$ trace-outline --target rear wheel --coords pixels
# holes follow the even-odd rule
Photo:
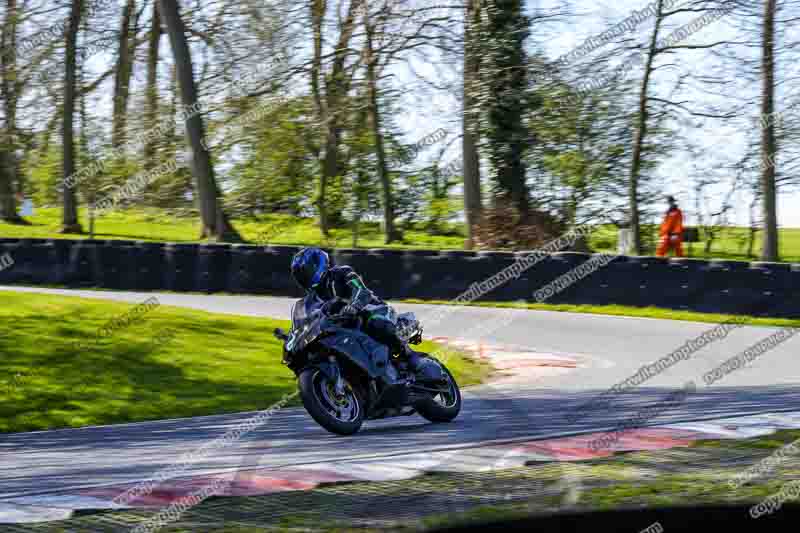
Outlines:
[[[462,403],[461,393],[459,387],[454,378],[445,365],[431,358],[442,369],[446,382],[442,387],[442,392],[435,394],[416,403],[415,408],[420,415],[431,422],[449,422],[456,418],[460,411]]]
[[[305,408],[315,421],[328,431],[341,435],[348,435],[356,433],[360,428],[364,419],[363,403],[357,393],[343,377],[344,385],[344,390],[342,394],[336,394],[335,385],[323,372],[316,368],[311,368],[302,372],[298,382],[301,398]]]

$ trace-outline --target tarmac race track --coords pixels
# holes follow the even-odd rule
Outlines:
[[[31,521],[36,513],[62,518],[58,510],[113,507],[109,501],[127,488],[174,464],[185,453],[193,458],[182,466],[179,480],[164,483],[178,494],[182,484],[237,472],[229,494],[250,494],[315,486],[318,482],[353,479],[399,479],[432,470],[465,471],[496,468],[535,458],[577,459],[610,452],[586,446],[591,433],[617,430],[627,420],[641,420],[642,409],[657,404],[692,380],[697,389],[669,407],[649,410],[643,429],[631,430],[612,449],[638,449],[668,447],[710,435],[739,438],[786,426],[800,427],[800,392],[799,340],[793,337],[709,386],[702,375],[780,328],[738,327],[626,393],[614,394],[611,406],[592,401],[598,394],[716,327],[712,324],[522,310],[397,304],[398,311],[414,311],[424,324],[426,336],[461,345],[490,360],[502,372],[488,384],[465,390],[462,413],[452,424],[431,424],[417,416],[367,422],[357,436],[341,437],[326,433],[300,408],[281,409],[241,439],[203,454],[196,450],[255,415],[247,413],[0,436],[0,522]],[[286,298],[64,290],[0,286],[0,290],[41,292],[134,302],[156,296],[162,304],[238,315],[288,317],[292,301]],[[130,505],[157,505],[152,499]]]

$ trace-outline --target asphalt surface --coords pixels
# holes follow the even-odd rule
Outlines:
[[[582,362],[577,369],[526,382],[515,381],[473,388],[466,392],[462,413],[453,424],[433,425],[416,416],[367,422],[360,433],[351,437],[335,437],[317,426],[301,408],[282,409],[261,426],[237,442],[200,457],[186,468],[185,475],[257,468],[310,468],[323,463],[354,464],[384,456],[394,458],[422,451],[457,450],[497,441],[548,437],[611,429],[692,379],[698,388],[686,401],[647,420],[649,424],[706,419],[800,409],[800,362],[796,357],[799,341],[794,337],[711,386],[704,384],[702,375],[779,328],[744,327],[735,330],[629,392],[616,395],[611,407],[597,407],[596,395],[713,328],[713,324],[506,309],[470,308],[397,304],[399,311],[414,310],[426,328],[426,335],[525,347],[542,353],[576,357]],[[11,497],[56,494],[82,488],[142,480],[253,416],[253,412],[237,414],[0,436],[0,502]],[[0,290],[42,292],[134,302],[156,296],[162,305],[182,306],[214,312],[255,316],[288,317],[292,301],[284,298],[62,290],[0,286]]]

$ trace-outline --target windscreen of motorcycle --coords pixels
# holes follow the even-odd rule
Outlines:
[[[319,312],[323,303],[316,295],[309,295],[295,302],[292,308],[291,314],[292,318],[292,330],[299,329],[305,326],[318,310]]]

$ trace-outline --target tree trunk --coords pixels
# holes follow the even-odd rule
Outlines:
[[[16,63],[17,44],[18,12],[16,0],[7,0],[5,17],[3,24],[0,42],[2,56],[0,60],[2,67],[2,84],[0,88],[4,104],[5,125],[0,142],[0,220],[10,223],[23,223],[22,219],[18,214],[15,196],[15,184],[18,180],[16,157],[17,74]]]
[[[761,181],[763,213],[763,246],[761,256],[762,261],[777,261],[779,257],[779,244],[777,214],[776,162],[777,149],[775,135],[774,120],[766,120],[766,126],[761,129],[761,144],[762,158]],[[769,118],[774,116],[774,74],[775,22],[776,0],[765,0],[765,6],[763,28],[762,57],[762,98],[761,107],[762,117]]]
[[[639,178],[642,162],[642,154],[644,143],[648,130],[648,93],[652,67],[656,53],[656,48],[660,26],[662,21],[662,10],[663,0],[658,0],[655,23],[650,42],[639,95],[639,102],[631,165],[629,184],[629,197],[630,227],[632,238],[632,252],[636,255],[642,255],[642,244],[638,190]]]
[[[62,233],[83,233],[82,228],[78,221],[78,215],[76,193],[77,183],[73,184],[66,181],[75,173],[74,118],[74,112],[76,96],[76,56],[77,40],[83,7],[83,0],[73,0],[68,25],[68,29],[66,37],[65,64],[65,78],[62,129],[62,151],[63,182],[62,186],[63,202]]]
[[[154,1],[152,10],[151,27],[149,37],[147,71],[146,104],[146,126],[148,129],[156,126],[158,119],[158,70],[159,51],[161,32],[161,24],[158,3]],[[156,156],[156,140],[148,138],[147,142],[144,148],[145,168],[149,170],[156,166],[155,158]]]
[[[116,149],[124,143],[127,122],[127,111],[133,62],[133,51],[131,33],[131,21],[135,7],[135,0],[127,0],[121,17],[115,75],[113,109],[112,144]]]
[[[18,216],[13,185],[13,165],[11,164],[9,152],[3,148],[0,151],[0,220],[9,223],[19,223],[22,219]]]
[[[326,203],[326,189],[329,172],[335,172],[335,160],[331,160],[331,152],[338,150],[336,140],[329,127],[327,108],[321,95],[320,79],[322,75],[322,35],[326,4],[325,0],[311,0],[310,5],[311,22],[313,34],[313,57],[310,71],[312,96],[314,101],[316,114],[319,121],[327,130],[325,146],[325,154],[321,163],[321,172],[317,200],[317,204],[320,220],[320,228],[323,235],[327,236],[329,232]]]
[[[166,116],[174,118],[178,110],[180,98],[180,85],[178,79],[178,70],[177,65],[173,62],[170,71],[170,97]],[[175,120],[170,120],[167,122],[168,128],[168,132],[164,139],[167,139],[166,147],[169,151],[169,157],[177,157],[177,150],[175,142],[179,139]]]
[[[78,101],[80,129],[80,134],[78,144],[80,148],[78,160],[82,166],[85,162],[89,151],[88,126],[88,119],[86,103],[86,91],[81,90],[78,97]],[[88,228],[89,239],[94,239],[95,231],[95,208],[97,185],[97,176],[91,176],[84,181],[83,186],[84,194],[87,200],[89,229]],[[85,47],[82,51],[77,69],[77,85],[82,88],[84,81],[84,71],[86,64],[86,50]],[[82,30],[85,34],[87,30],[85,18],[82,22]]]
[[[328,180],[339,174],[338,153],[339,148],[340,132],[338,127],[334,125],[330,125],[326,134],[325,149],[319,186],[317,202],[320,219],[320,228],[323,235],[328,236],[330,227],[326,202],[327,186]]]
[[[358,246],[360,224],[363,213],[364,204],[366,204],[365,191],[369,180],[363,167],[356,168],[357,181],[354,188],[355,201],[352,225],[352,248],[357,248]]]
[[[749,206],[749,216],[750,220],[748,237],[747,248],[747,258],[754,258],[755,241],[757,234],[759,228],[756,219],[755,213],[758,200],[758,195],[756,195],[751,202]]]
[[[378,101],[376,65],[377,59],[374,54],[373,45],[373,40],[375,28],[365,16],[366,36],[366,54],[369,109],[377,161],[377,168],[382,190],[385,239],[386,244],[402,239],[394,224],[394,207],[391,186],[391,182],[386,161],[383,138],[381,131],[381,124]]]
[[[474,233],[476,225],[480,223],[482,209],[479,158],[477,149],[478,137],[478,129],[476,121],[476,102],[475,94],[478,82],[477,77],[480,71],[479,55],[474,40],[474,28],[475,20],[480,11],[478,0],[468,0],[465,12],[464,47],[462,113],[462,143],[464,203],[467,231],[467,248],[471,250],[474,246]]]
[[[524,16],[522,0],[490,0],[484,12],[487,23],[483,52],[487,59],[482,60],[482,71],[481,80],[486,82],[481,85],[488,91],[485,114],[487,119],[486,142],[493,180],[497,194],[496,201],[513,205],[525,221],[530,209],[529,193],[526,182],[526,172],[523,156],[529,141],[523,118],[525,114],[526,68],[524,41],[527,36],[530,21]]]
[[[346,72],[346,59],[350,53],[349,46],[355,27],[355,18],[365,0],[354,0],[350,3],[346,18],[341,21],[340,34],[334,50],[331,71],[325,78],[325,97],[324,102],[321,94],[320,79],[322,75],[322,38],[326,6],[325,0],[311,0],[310,5],[314,47],[311,69],[311,87],[318,120],[326,130],[325,152],[323,157],[317,203],[320,215],[320,227],[323,235],[327,236],[330,228],[326,202],[326,190],[328,181],[340,175],[341,171],[339,148],[342,130],[342,116],[344,112],[341,107],[349,90],[353,75]]]
[[[202,229],[201,237],[228,242],[241,242],[241,238],[229,222],[221,206],[219,191],[215,180],[209,152],[204,148],[204,129],[203,118],[199,113],[195,113],[186,122],[186,136],[192,152],[192,170],[196,180],[198,203],[201,217]],[[197,102],[197,95],[190,52],[185,34],[185,30],[177,0],[159,0],[159,6],[169,37],[177,70],[183,107],[189,109],[194,109]]]

